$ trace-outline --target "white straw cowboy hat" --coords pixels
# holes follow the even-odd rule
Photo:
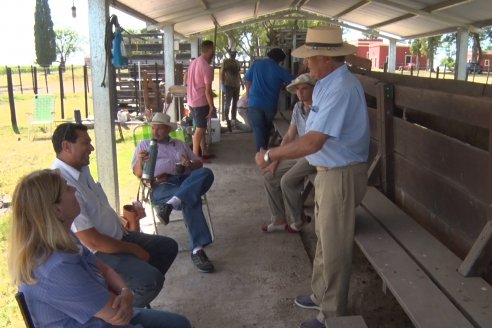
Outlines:
[[[357,51],[357,47],[343,42],[341,29],[337,27],[317,27],[313,28],[308,28],[306,38],[305,44],[293,51],[292,56],[299,58],[303,58],[315,56],[326,56],[331,57],[344,56],[355,53]]]
[[[313,86],[317,83],[316,82],[311,76],[309,73],[305,73],[300,75],[289,84],[286,88],[286,90],[292,94],[296,94],[296,87],[301,84],[307,84]]]
[[[169,121],[171,120],[170,116],[161,112],[157,112],[153,117],[151,122],[150,123],[151,125],[162,124],[166,125],[170,127],[174,130],[177,126],[176,123]]]

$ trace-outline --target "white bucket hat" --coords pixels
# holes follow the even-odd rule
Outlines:
[[[166,125],[170,127],[174,130],[175,130],[177,126],[176,123],[169,121],[171,120],[170,116],[161,112],[157,112],[153,117],[151,122],[150,123],[151,125],[162,124]]]
[[[293,51],[292,56],[299,58],[303,58],[317,56],[326,56],[331,57],[344,56],[355,53],[357,51],[357,47],[344,42],[342,38],[342,30],[337,27],[315,27],[313,28],[308,28],[306,38],[305,44]]]
[[[286,90],[292,94],[296,94],[296,87],[301,84],[307,84],[313,86],[317,83],[316,82],[311,76],[309,73],[305,73],[300,75],[289,84],[286,88]]]

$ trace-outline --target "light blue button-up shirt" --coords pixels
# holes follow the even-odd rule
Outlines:
[[[320,132],[328,136],[327,140],[319,151],[305,157],[312,166],[339,167],[358,162],[366,162],[368,158],[370,137],[369,122],[364,92],[360,82],[348,70],[347,66],[343,65],[316,83],[313,93],[313,105],[306,124],[307,132],[314,131]]]

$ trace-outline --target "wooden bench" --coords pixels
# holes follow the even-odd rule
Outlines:
[[[384,286],[388,287],[416,327],[490,327],[492,322],[492,287],[482,279],[477,277],[465,278],[456,271],[462,261],[434,237],[375,188],[369,187],[361,206],[356,211],[356,226],[355,241],[384,282]]]
[[[269,146],[274,146],[280,144],[281,141],[287,132],[290,125],[290,121],[286,120],[288,119],[282,115],[279,110],[279,114],[277,114],[273,121],[274,132],[270,139]]]

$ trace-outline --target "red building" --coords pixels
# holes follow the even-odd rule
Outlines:
[[[357,55],[371,60],[372,64],[372,68],[383,69],[385,64],[388,60],[389,45],[384,43],[382,39],[370,40],[358,39],[358,40],[350,43],[358,47]],[[411,54],[410,49],[410,45],[401,43],[397,43],[396,48],[396,60],[395,65],[396,69],[409,69],[413,66],[415,70],[417,64],[421,70],[427,68],[427,56],[416,56]]]
[[[489,68],[491,68],[492,60],[492,51],[489,50],[489,51],[486,50],[482,52],[482,58],[479,64],[483,67],[484,71],[489,71]],[[472,53],[470,50],[467,55],[467,62],[471,62],[472,54]]]

